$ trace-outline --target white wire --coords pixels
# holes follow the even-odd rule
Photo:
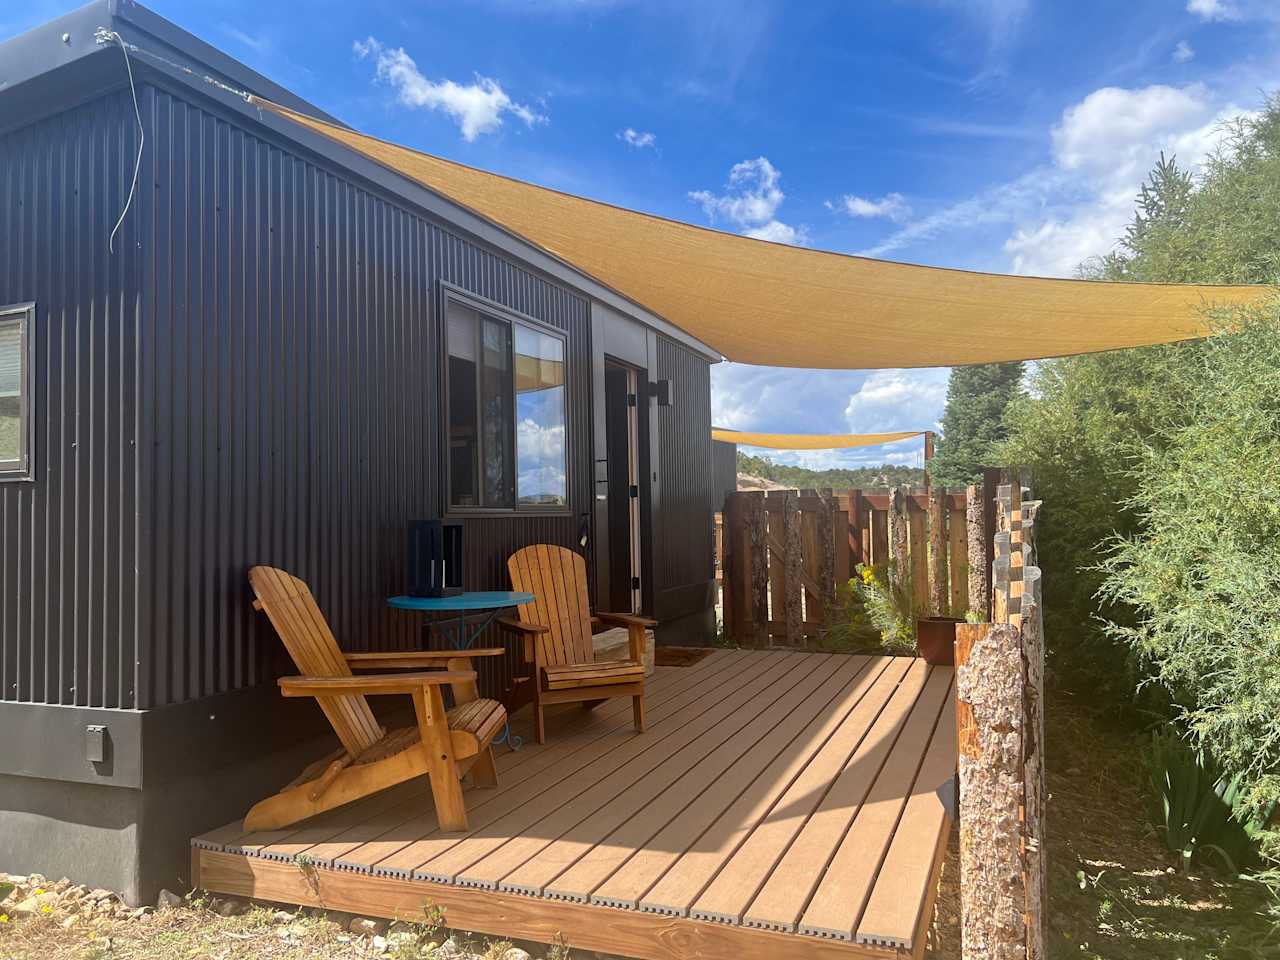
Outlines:
[[[145,141],[145,130],[141,117],[128,51],[122,37],[115,31],[104,31],[105,35],[116,41],[124,56],[139,134],[139,140],[132,181],[126,202],[111,232],[109,239],[109,251],[114,253],[114,238],[130,208],[136,192]]]

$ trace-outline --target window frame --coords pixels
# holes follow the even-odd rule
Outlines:
[[[19,383],[19,427],[20,455],[18,461],[0,461],[0,482],[29,482],[34,480],[35,442],[33,423],[36,408],[33,388],[34,350],[33,330],[36,313],[36,302],[0,305],[0,326],[17,323],[20,331],[19,338],[21,361]]]
[[[442,280],[440,330],[440,443],[444,501],[444,516],[450,518],[476,517],[549,516],[571,517],[573,500],[572,455],[576,442],[572,436],[570,402],[572,377],[568,335],[566,331]],[[449,441],[449,307],[451,303],[477,311],[481,315],[508,324],[519,324],[561,340],[565,368],[565,503],[561,505],[520,504],[518,497],[518,452],[515,393],[515,330],[510,331],[511,357],[511,427],[507,442],[515,484],[515,499],[512,507],[465,506],[453,504],[451,451]]]

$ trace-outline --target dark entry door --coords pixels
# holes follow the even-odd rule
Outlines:
[[[638,431],[637,373],[633,368],[613,362],[607,362],[605,372],[606,457],[608,474],[609,578],[608,609],[613,612],[639,612],[641,605],[640,522]]]

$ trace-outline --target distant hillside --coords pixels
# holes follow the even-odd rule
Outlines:
[[[815,470],[777,463],[765,457],[757,457],[737,452],[738,489],[801,489],[808,488],[861,489],[888,488],[901,485],[924,485],[924,472],[922,468],[891,465],[850,469]]]

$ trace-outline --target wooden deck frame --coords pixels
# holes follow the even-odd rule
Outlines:
[[[546,745],[498,755],[502,788],[468,795],[475,808],[471,832],[463,837],[438,832],[425,785],[414,781],[288,829],[249,835],[236,823],[193,839],[193,883],[214,892],[406,920],[421,918],[426,902],[442,909],[451,927],[641,958],[902,958],[922,956],[950,825],[943,794],[956,764],[952,671],[911,660],[759,651],[719,651],[688,668],[660,667],[650,682],[651,732],[635,735],[625,699],[587,711],[575,706],[553,708],[546,717],[555,734]],[[682,888],[659,880],[690,877],[684,907],[645,904]],[[518,731],[533,725],[525,710],[512,721]]]

